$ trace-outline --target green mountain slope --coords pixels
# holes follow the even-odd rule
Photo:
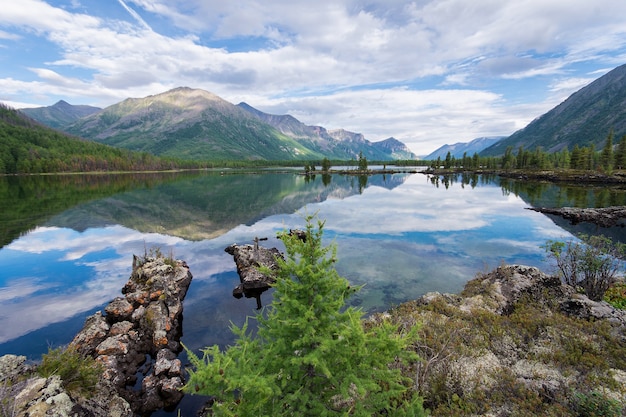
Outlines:
[[[83,117],[85,117],[95,113],[101,110],[100,108],[86,105],[72,105],[62,100],[51,106],[35,108],[28,108],[20,110],[23,113],[42,124],[58,129],[68,125]]]
[[[595,144],[596,149],[601,149],[610,130],[614,131],[615,137],[619,138],[626,133],[626,64],[616,68],[575,93],[562,103],[547,113],[536,119],[523,129],[518,131],[481,152],[481,156],[493,156],[502,155],[510,145],[516,151],[521,145],[525,149],[530,150],[540,147],[546,151],[552,152],[561,150],[566,147],[571,151],[575,145],[584,146]]]
[[[149,152],[158,155],[200,160],[245,160],[258,159],[271,160],[316,159],[324,156],[309,149],[234,105],[206,91],[182,87],[160,94],[137,99],[128,99],[108,107],[97,113],[79,120],[64,129],[69,133],[113,146]]]
[[[172,163],[145,153],[137,153],[122,149],[116,148],[70,136],[40,124],[17,110],[11,109],[0,104],[0,174],[67,172],[108,171],[117,170],[139,170],[172,168]]]

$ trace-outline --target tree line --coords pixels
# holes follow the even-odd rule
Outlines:
[[[0,103],[0,174],[23,174],[108,171],[139,171],[228,167],[235,168],[270,166],[301,166],[302,160],[282,161],[251,160],[229,161],[225,160],[203,161],[158,157],[150,153],[117,148],[70,136],[44,126],[14,110]],[[610,131],[603,147],[599,152],[593,143],[587,146],[574,145],[571,152],[567,147],[558,152],[550,153],[539,147],[533,150],[509,147],[501,157],[484,157],[475,152],[471,157],[465,152],[461,158],[456,158],[448,152],[445,158],[429,161],[420,160],[374,161],[370,163],[401,166],[408,165],[425,165],[433,168],[456,169],[521,169],[565,169],[610,172],[626,169],[626,135],[622,136],[618,144],[614,146],[614,132]],[[305,170],[322,164],[322,171],[327,171],[331,165],[354,164],[360,171],[367,171],[368,162],[361,152],[358,158],[350,161],[330,161],[326,159],[306,162]]]
[[[470,157],[465,152],[462,158],[456,158],[448,152],[444,160],[440,158],[429,162],[431,167],[449,169],[457,168],[472,169],[501,169],[508,170],[517,169],[522,170],[535,169],[539,170],[550,169],[570,169],[575,170],[598,171],[610,174],[615,170],[621,170],[626,169],[626,135],[623,135],[618,144],[614,145],[614,132],[610,131],[603,147],[599,152],[593,143],[587,146],[580,146],[576,144],[571,151],[566,147],[560,151],[551,153],[545,151],[540,147],[531,150],[525,149],[522,145],[516,150],[511,146],[507,147],[504,154],[500,157],[482,157],[475,153]]]

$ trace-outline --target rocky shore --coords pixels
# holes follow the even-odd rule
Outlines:
[[[49,416],[96,417],[131,417],[137,415],[148,415],[159,409],[176,405],[183,396],[181,389],[184,384],[182,364],[177,356],[182,349],[181,345],[183,300],[193,277],[185,262],[161,257],[134,257],[131,277],[122,290],[123,297],[117,297],[106,307],[104,313],[98,312],[87,319],[83,328],[67,347],[85,357],[90,357],[102,365],[103,373],[93,392],[86,395],[72,392],[56,374],[46,379],[37,375],[35,365],[29,365],[24,356],[6,355],[0,359],[0,394],[4,415],[23,417]]]
[[[503,265],[490,272],[481,274],[467,283],[461,294],[429,293],[417,300],[405,303],[389,311],[369,318],[372,324],[389,318],[404,328],[420,325],[419,337],[414,348],[423,360],[406,372],[414,381],[432,415],[466,415],[479,416],[542,415],[551,416],[574,415],[626,415],[626,312],[603,302],[596,302],[561,282],[557,276],[545,274],[536,268],[519,265]],[[588,413],[590,409],[595,412],[605,410],[600,414]]]
[[[517,415],[594,415],[580,413],[587,401],[626,411],[626,313],[604,302],[595,302],[560,281],[558,277],[546,274],[536,268],[518,265],[503,265],[469,281],[461,294],[432,293],[366,319],[365,326],[373,326],[390,319],[404,329],[419,326],[419,336],[413,347],[422,360],[403,370],[414,382],[432,415],[467,415],[487,417]],[[160,259],[135,259],[132,275],[123,291],[124,296],[114,299],[104,311],[88,318],[83,328],[69,346],[95,359],[104,366],[104,373],[91,397],[77,396],[65,387],[59,377],[42,378],[33,373],[35,366],[28,364],[24,357],[9,355],[0,358],[0,397],[6,415],[23,417],[50,416],[128,417],[149,414],[154,410],[175,405],[182,395],[183,373],[178,358],[182,302],[192,277],[185,262]],[[252,245],[243,249],[244,266],[259,260]]]
[[[626,226],[626,206],[613,206],[601,208],[583,208],[565,207],[559,208],[537,207],[530,207],[527,209],[547,214],[560,216],[568,220],[573,224],[584,222],[592,223],[598,226],[605,227],[622,227]]]

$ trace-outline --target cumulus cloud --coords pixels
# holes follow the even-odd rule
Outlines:
[[[315,2],[284,0],[226,2],[214,0],[118,0],[95,12],[87,4],[68,10],[54,6],[55,0],[27,0],[6,4],[0,11],[0,44],[4,50],[21,51],[21,43],[42,39],[58,48],[56,58],[28,64],[37,78],[33,79],[0,76],[0,85],[8,101],[50,104],[61,97],[77,104],[109,105],[128,97],[141,97],[183,85],[206,89],[232,102],[245,101],[254,106],[291,112],[305,123],[362,132],[372,141],[394,136],[408,143],[417,153],[428,153],[441,144],[470,140],[479,136],[510,134],[555,105],[581,85],[579,79],[590,77],[588,71],[619,66],[626,57],[626,28],[623,24],[626,3],[609,0],[529,0],[521,2],[443,0],[418,2],[394,1],[319,0]],[[115,6],[117,13],[105,11]],[[549,94],[557,87],[560,94]]]

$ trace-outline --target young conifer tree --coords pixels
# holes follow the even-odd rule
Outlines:
[[[323,222],[317,220],[317,229],[313,223],[314,217],[307,215],[306,240],[284,233],[280,234],[286,246],[286,260],[279,259],[273,302],[266,312],[257,314],[258,328],[255,336],[248,334],[247,323],[241,328],[233,326],[237,341],[223,352],[216,346],[205,349],[201,358],[188,351],[193,368],[186,388],[187,392],[216,396],[212,409],[213,415],[240,416],[333,416],[338,415],[375,416],[379,415],[424,416],[421,400],[412,388],[412,380],[402,376],[399,364],[418,359],[407,348],[415,339],[415,331],[403,335],[396,326],[386,322],[366,330],[363,325],[361,311],[345,305],[346,298],[357,290],[334,269],[336,246],[322,247]]]

